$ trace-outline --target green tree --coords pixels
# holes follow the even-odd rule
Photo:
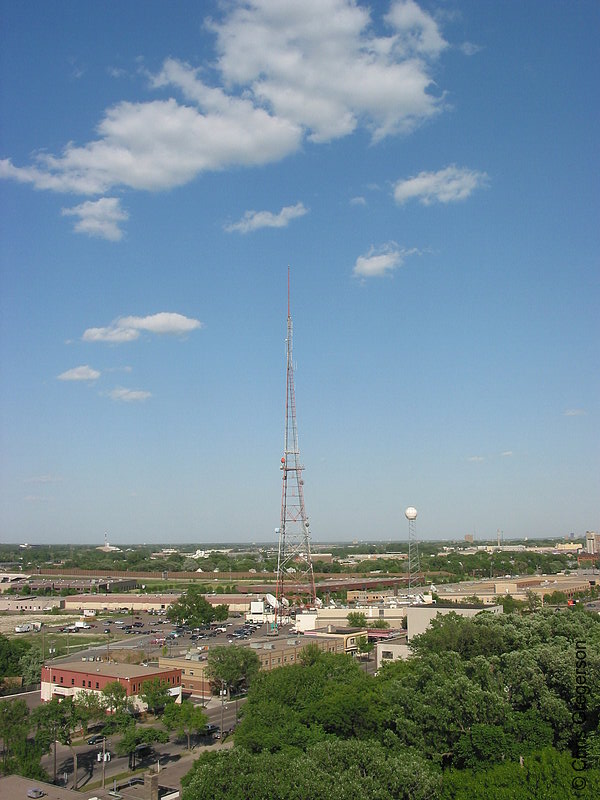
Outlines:
[[[0,702],[0,737],[3,743],[2,752],[2,772],[7,775],[15,770],[15,753],[26,750],[26,745],[29,728],[29,710],[24,699],[17,699],[11,701],[7,700]]]
[[[179,704],[170,701],[165,707],[161,719],[162,723],[169,731],[176,730],[178,735],[187,737],[187,749],[191,751],[191,738],[192,734],[197,733],[205,727],[208,719],[206,715],[199,706],[197,706],[188,700],[184,700]]]
[[[222,608],[217,606],[220,610],[219,612],[208,602],[196,586],[192,585],[179,597],[179,599],[170,605],[167,611],[167,616],[170,621],[179,624],[185,624],[191,627],[199,627],[210,623],[217,619],[217,613],[222,616]]]
[[[0,678],[21,676],[20,660],[30,649],[32,645],[25,641],[16,639],[11,640],[0,633]],[[37,679],[39,680],[39,674]]]
[[[342,741],[332,740],[309,747],[305,753],[286,750],[274,753],[267,751],[254,755],[242,748],[203,755],[195,763],[191,771],[183,780],[183,800],[245,800],[250,797],[254,800],[281,800],[285,798],[309,798],[313,800],[385,800],[433,800],[441,781],[437,770],[423,759],[409,752],[392,754],[376,742]]]
[[[142,691],[140,695],[144,703],[148,706],[148,710],[152,712],[155,717],[159,710],[165,708],[170,699],[169,684],[168,682],[159,678],[155,678],[145,681],[142,685]]]
[[[41,677],[41,671],[43,664],[43,656],[41,647],[36,643],[27,650],[19,659],[19,669],[25,686],[40,683]]]
[[[373,651],[375,646],[374,643],[369,641],[367,636],[359,636],[356,641],[357,647],[357,652],[361,657],[366,654],[367,658],[365,662],[365,672],[367,669],[367,664],[370,657],[370,653]]]
[[[232,645],[212,648],[208,651],[207,671],[208,677],[215,686],[226,688],[228,692],[238,694],[242,689],[247,688],[260,669],[260,659],[253,649],[237,647]]]
[[[347,620],[350,627],[363,628],[367,627],[367,620],[365,614],[362,612],[350,612],[347,616]]]

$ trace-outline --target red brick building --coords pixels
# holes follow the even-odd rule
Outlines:
[[[125,688],[127,696],[139,710],[144,710],[145,706],[139,695],[143,693],[143,684],[157,678],[169,684],[170,694],[174,697],[176,702],[181,702],[181,669],[174,668],[168,669],[94,661],[87,662],[70,662],[43,666],[41,676],[41,701],[48,701],[55,697],[74,697],[83,692],[92,692],[101,693],[107,684],[117,681]]]

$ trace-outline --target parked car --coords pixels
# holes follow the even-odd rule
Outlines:
[[[87,739],[87,744],[90,745],[94,745],[98,744],[102,742],[104,738],[104,736],[100,734],[95,734]]]

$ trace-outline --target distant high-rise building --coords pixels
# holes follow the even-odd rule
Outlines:
[[[474,542],[474,538],[473,534],[466,534],[464,537],[464,541],[471,544]]]
[[[600,537],[598,533],[590,531],[586,531],[586,549],[587,553],[591,554],[596,555],[600,554]]]

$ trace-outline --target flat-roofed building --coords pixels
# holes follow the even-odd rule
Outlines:
[[[230,646],[250,648],[255,651],[259,659],[261,671],[269,671],[278,667],[299,663],[302,651],[307,645],[315,645],[322,651],[341,655],[345,652],[343,639],[327,637],[300,637],[265,638],[248,643]],[[181,683],[183,694],[207,700],[211,697],[212,691],[210,681],[207,675],[207,657],[210,647],[197,654],[188,654],[189,658],[159,656],[159,668],[180,668],[182,675]]]
[[[181,670],[176,668],[156,668],[127,664],[118,664],[110,662],[88,661],[84,662],[60,662],[43,665],[41,673],[41,699],[45,702],[55,697],[75,697],[84,692],[92,692],[100,694],[109,683],[117,682],[125,688],[127,696],[138,710],[145,710],[146,706],[140,698],[145,683],[157,679],[167,683],[169,687],[169,692],[176,702],[181,702]]]

